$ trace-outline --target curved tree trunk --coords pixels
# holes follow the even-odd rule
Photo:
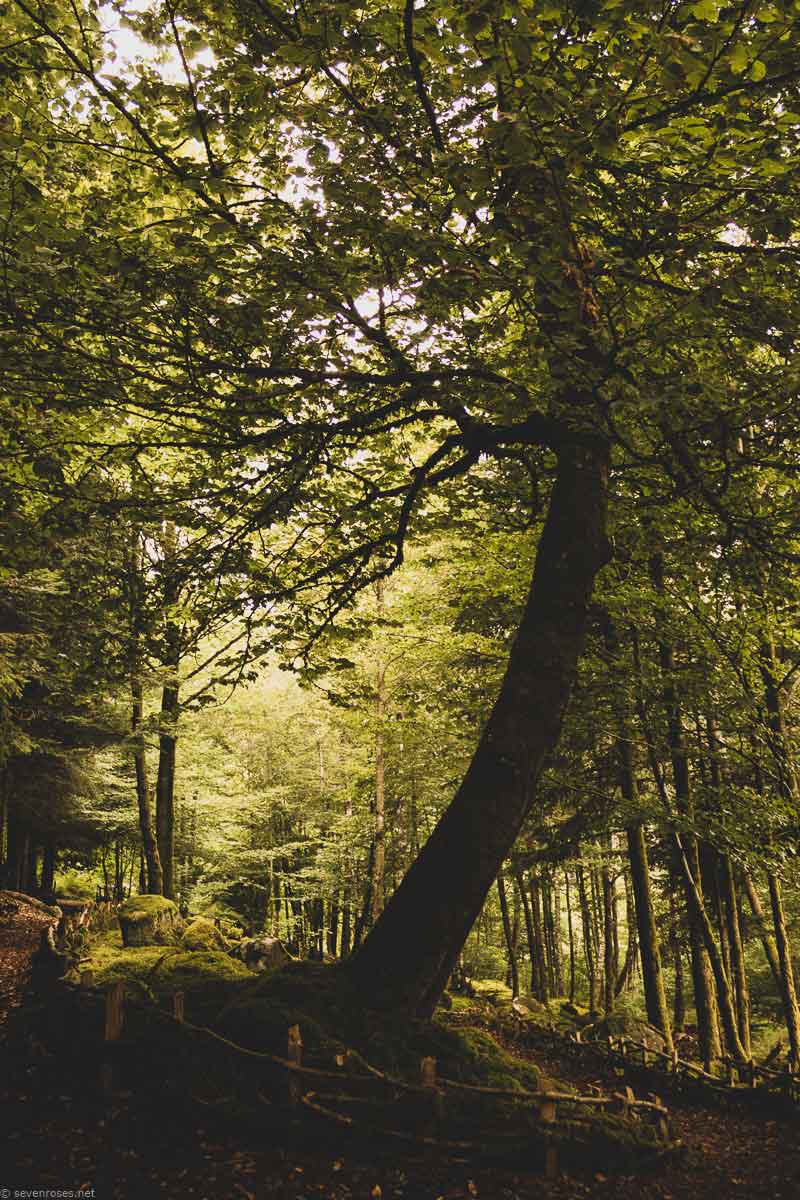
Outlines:
[[[433,1011],[469,932],[531,806],[546,757],[557,742],[585,637],[588,608],[596,573],[610,556],[606,531],[608,449],[598,440],[576,439],[559,447],[557,475],[538,551],[529,596],[499,694],[461,787],[350,966],[368,1005],[426,1016]]]

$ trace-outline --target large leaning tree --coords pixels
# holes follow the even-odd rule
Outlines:
[[[797,467],[795,243],[800,102],[794,6],[787,4],[618,0],[606,3],[352,1],[113,4],[125,33],[112,60],[108,6],[8,0],[3,151],[5,353],[2,396],[120,414],[117,434],[96,450],[106,461],[150,460],[165,445],[189,464],[179,493],[150,471],[167,504],[211,515],[232,537],[262,539],[251,605],[283,597],[285,644],[307,645],[361,589],[400,563],[407,534],[430,520],[439,495],[475,497],[469,479],[480,476],[483,502],[500,507],[526,476],[546,499],[530,591],[502,685],[467,775],[428,842],[350,965],[371,1004],[423,1015],[431,1012],[481,905],[530,808],[540,771],[559,734],[584,639],[595,576],[609,560],[617,533],[665,521],[676,499],[701,511],[718,546],[750,545],[795,562],[792,482]],[[766,469],[784,482],[772,506],[751,502]]]

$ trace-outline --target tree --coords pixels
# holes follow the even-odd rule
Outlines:
[[[133,218],[142,189],[148,200],[132,246],[113,222],[89,244],[84,231],[95,200],[72,199],[53,246],[84,282],[80,292],[14,266],[15,322],[22,327],[5,372],[18,388],[29,362],[79,412],[126,381],[123,410],[140,416],[150,444],[173,439],[200,461],[224,462],[225,485],[209,487],[195,469],[191,505],[211,506],[229,526],[238,491],[248,499],[243,532],[281,522],[289,509],[302,514],[302,532],[272,543],[262,572],[263,595],[287,599],[281,637],[303,647],[363,589],[399,564],[411,522],[424,526],[437,497],[492,462],[485,500],[502,505],[503,461],[510,457],[551,487],[529,597],[500,693],[462,788],[352,964],[371,1002],[428,1013],[528,811],[545,761],[558,738],[585,635],[594,577],[609,556],[604,516],[610,463],[615,529],[629,513],[685,497],[723,541],[791,545],[791,519],[782,503],[754,514],[746,499],[767,455],[784,480],[790,427],[776,440],[774,419],[795,387],[787,340],[797,306],[789,225],[795,199],[796,81],[788,15],[758,7],[750,18],[704,5],[669,8],[651,22],[632,4],[534,11],[525,6],[310,5],[292,16],[266,2],[124,14],[142,35],[178,51],[185,82],[174,86],[151,65],[101,72],[103,38],[94,12],[16,1],[22,76],[55,66],[72,80],[73,112],[52,114],[46,86],[36,112],[68,160],[88,141],[126,164],[117,179],[92,168],[108,217]],[[187,52],[205,35],[215,62],[191,65]],[[102,270],[109,258],[125,264],[125,287],[110,285]]]

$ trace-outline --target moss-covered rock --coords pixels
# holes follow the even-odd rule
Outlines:
[[[181,947],[187,951],[222,950],[228,950],[228,943],[221,932],[212,921],[206,918],[198,917],[191,921],[184,930],[181,940]]]
[[[146,946],[164,944],[175,937],[179,923],[179,915],[177,905],[172,901],[162,896],[152,895],[144,895],[131,898],[122,904],[118,913],[123,942],[126,947]]]
[[[158,1001],[166,999],[179,990],[185,993],[187,1019],[199,1024],[211,1023],[239,990],[253,979],[252,974],[242,965],[220,950],[187,951],[182,944],[173,947],[161,946],[124,947],[119,930],[112,930],[93,940],[83,967],[91,969],[97,986],[104,988],[117,981],[122,981],[131,995]]]
[[[640,1018],[626,1013],[610,1015],[587,1027],[584,1032],[587,1038],[601,1040],[611,1037],[625,1037],[645,1045],[649,1049],[663,1051],[665,1045],[663,1035],[656,1029]]]

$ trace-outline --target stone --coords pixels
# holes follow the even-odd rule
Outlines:
[[[664,1052],[665,1044],[663,1036],[659,1031],[640,1018],[620,1013],[605,1017],[585,1029],[584,1036],[597,1040],[604,1040],[610,1036],[614,1038],[624,1037],[644,1045],[650,1050]]]
[[[184,950],[192,951],[213,950],[211,949],[228,950],[228,944],[221,932],[212,921],[206,918],[198,917],[189,923],[183,933],[181,941],[181,945]]]
[[[247,938],[242,940],[234,952],[245,964],[250,969],[257,972],[276,969],[286,966],[292,959],[288,952],[278,938],[263,937],[261,938]]]
[[[123,903],[117,912],[122,934],[124,947],[156,945],[175,941],[179,926],[179,917],[177,905],[172,901],[162,896],[152,895],[144,895],[131,898]]]

